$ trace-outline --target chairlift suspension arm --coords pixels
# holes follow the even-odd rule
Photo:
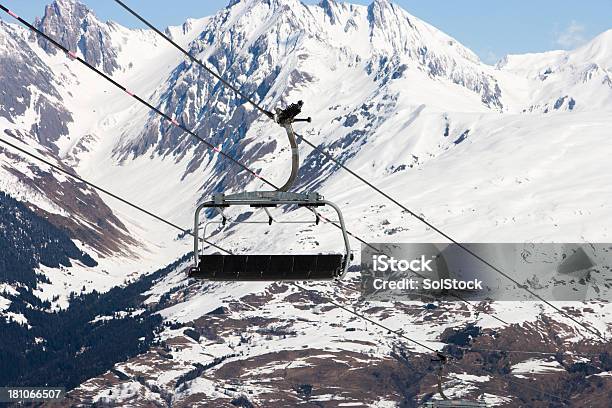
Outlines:
[[[299,151],[295,134],[290,123],[283,125],[283,127],[287,133],[291,149],[291,171],[289,177],[283,186],[279,187],[278,191],[289,191],[298,175],[299,171]]]
[[[448,358],[444,355],[438,352],[437,355],[438,359],[432,359],[432,361],[436,361],[440,363],[440,364],[437,371],[437,388],[438,392],[443,399],[445,400],[449,400],[449,398],[444,394],[442,384],[442,378],[445,366],[448,362]]]
[[[299,152],[296,135],[292,127],[292,123],[297,122],[311,122],[311,118],[297,119],[296,116],[300,114],[304,102],[300,100],[296,103],[290,105],[284,109],[278,109],[274,117],[275,121],[285,129],[289,140],[292,158],[291,161],[291,171],[288,179],[283,186],[279,187],[278,191],[288,192],[298,176],[300,163],[299,162]]]

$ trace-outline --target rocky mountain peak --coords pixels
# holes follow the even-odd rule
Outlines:
[[[395,15],[399,9],[393,4],[387,0],[374,0],[368,7],[368,18],[371,24],[378,22],[385,22],[390,14]]]
[[[355,27],[356,23],[354,19],[359,13],[357,12],[357,8],[361,8],[362,6],[335,0],[321,0],[317,6],[321,8],[329,21],[332,25],[337,24],[341,24],[347,27],[346,25]]]
[[[75,13],[82,15],[91,13],[91,10],[84,4],[77,0],[54,0],[51,4],[47,5],[45,9],[45,15],[48,15],[51,11],[51,9],[55,10],[57,13],[65,15]]]
[[[42,31],[52,36],[61,44],[73,52],[80,52],[87,61],[102,68],[106,73],[110,74],[118,67],[117,60],[117,50],[111,45],[110,32],[111,28],[107,24],[100,22],[92,11],[84,4],[74,0],[55,0],[50,4],[46,6],[44,15],[41,19],[37,18],[34,25]],[[48,53],[54,55],[58,49],[43,39],[38,39],[40,46]]]
[[[38,28],[49,28],[48,35],[56,31],[61,27],[73,31],[77,31],[86,20],[92,17],[95,19],[92,11],[85,5],[79,1],[71,0],[55,0],[46,6],[42,19],[36,19]],[[50,47],[45,48],[48,52],[52,52]]]
[[[255,6],[259,4],[264,4],[269,6],[273,8],[280,6],[295,4],[299,4],[302,3],[298,0],[231,0],[226,8],[230,8],[237,5],[242,5],[247,7],[251,7]]]
[[[338,5],[336,1],[334,0],[323,0],[317,5],[323,9],[325,13],[329,18],[331,23],[334,24],[338,21],[336,17]]]

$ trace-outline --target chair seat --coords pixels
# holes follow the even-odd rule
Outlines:
[[[227,255],[216,254],[212,255],[199,255],[198,268],[190,271],[190,277],[209,280],[228,281],[257,281],[300,280],[329,280],[341,275],[345,261],[343,255],[337,254],[282,255]]]

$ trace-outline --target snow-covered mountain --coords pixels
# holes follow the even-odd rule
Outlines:
[[[612,203],[609,131],[612,121],[612,29],[577,50],[510,56],[490,67],[459,42],[387,0],[374,0],[368,7],[329,0],[307,6],[296,0],[233,0],[214,16],[190,20],[165,32],[269,110],[302,99],[313,123],[295,126],[313,142],[461,242],[610,242],[609,217]],[[427,309],[420,304],[358,303],[356,273],[344,284],[312,285],[309,293],[286,284],[204,284],[185,281],[185,261],[151,274],[190,251],[190,239],[129,207],[0,144],[0,189],[61,229],[98,265],[92,267],[73,259],[70,267],[37,266],[36,272],[43,275],[36,286],[22,279],[5,280],[0,293],[0,308],[5,316],[36,329],[34,310],[73,305],[82,321],[103,333],[119,321],[153,321],[160,315],[164,323],[142,334],[146,341],[122,357],[130,360],[89,373],[92,378],[71,393],[76,402],[123,404],[141,398],[148,404],[179,406],[235,404],[319,404],[362,403],[372,406],[395,406],[395,402],[427,398],[436,388],[429,355],[331,305],[327,300],[342,302],[428,344],[455,353],[464,373],[456,367],[444,384],[449,394],[479,396],[492,404],[512,406],[529,405],[522,397],[550,403],[546,394],[518,393],[507,380],[533,376],[565,396],[600,403],[594,389],[610,390],[608,354],[588,361],[597,365],[571,393],[580,353],[600,353],[602,344],[568,319],[537,303],[439,304]],[[0,136],[188,229],[196,203],[215,192],[267,189],[261,182],[152,113],[126,94],[12,21],[0,20]],[[287,176],[290,152],[282,131],[153,32],[100,21],[92,10],[74,0],[55,0],[34,24],[133,92],[272,181],[282,183]],[[316,190],[342,206],[350,232],[370,242],[442,242],[440,236],[302,144],[302,169],[296,190]],[[245,225],[214,234],[215,241],[235,251],[328,251],[340,246],[338,231],[328,226],[288,228]],[[610,335],[610,305],[603,303],[563,305],[595,329]],[[456,351],[469,344],[481,347],[544,350],[562,348],[568,355],[536,361],[521,355],[477,354]],[[599,299],[610,299],[609,277],[596,283]],[[372,380],[383,388],[376,399],[363,390]],[[277,215],[289,220],[303,219],[310,214],[292,211]],[[31,347],[44,347],[47,335],[41,329]],[[106,292],[77,302],[71,293]],[[99,305],[79,314],[86,303]],[[525,376],[524,365],[536,368]],[[554,378],[545,368],[555,365]]]
[[[524,111],[548,112],[556,110],[572,111],[576,110],[585,111],[608,110],[612,103],[612,29],[601,34],[585,45],[573,51],[553,51],[541,54],[511,55],[503,59],[497,66],[500,70],[513,73],[525,78],[530,82],[528,97]]]

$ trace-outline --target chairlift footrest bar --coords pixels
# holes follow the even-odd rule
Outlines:
[[[227,208],[231,206],[228,204],[219,204],[212,202],[208,203],[203,204],[204,207],[209,208]]]

